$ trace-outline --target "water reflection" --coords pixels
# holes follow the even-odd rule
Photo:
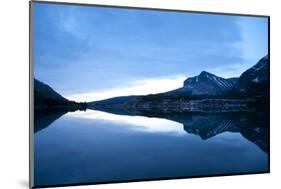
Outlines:
[[[151,179],[156,179],[213,175],[228,174],[268,172],[268,117],[263,113],[247,114],[232,113],[200,114],[172,114],[134,115],[121,115],[92,110],[88,110],[84,112],[75,112],[55,111],[35,112],[36,117],[34,141],[35,185],[40,186],[59,184],[66,184],[121,181]]]
[[[167,132],[179,135],[182,135],[186,133],[193,134],[199,136],[202,140],[206,140],[216,136],[216,135],[227,132],[240,133],[242,136],[258,146],[264,152],[268,153],[268,130],[269,116],[266,112],[244,113],[246,112],[241,113],[237,112],[233,113],[195,113],[173,114],[162,114],[157,113],[146,115],[139,115],[127,113],[127,116],[123,111],[122,113],[114,112],[114,114],[109,110],[110,113],[92,110],[87,110],[87,112],[78,111],[74,112],[69,112],[67,116],[98,120],[103,120],[126,125],[131,125],[130,129],[133,129],[137,131],[154,132]],[[44,110],[39,111],[35,111],[35,133],[49,126],[67,112],[62,110]]]
[[[123,115],[113,114],[105,112],[92,110],[88,110],[87,112],[73,112],[68,114],[68,116],[80,118],[93,119],[91,120],[101,121],[105,121],[115,123],[121,125],[130,125],[129,129],[137,131],[149,132],[166,133],[174,134],[178,135],[182,135],[186,133],[183,128],[183,124],[176,122],[177,121],[167,119],[154,117],[136,116]]]
[[[68,112],[67,110],[61,109],[35,109],[34,114],[34,132],[36,133],[41,130],[48,127],[50,125],[56,120],[60,118],[62,116]]]

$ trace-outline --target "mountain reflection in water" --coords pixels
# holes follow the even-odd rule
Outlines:
[[[268,113],[262,112],[251,112],[213,113],[193,113],[169,114],[157,113],[157,112],[146,114],[127,112],[119,112],[103,109],[103,112],[99,111],[88,110],[87,112],[80,112],[70,113],[70,115],[87,118],[102,119],[116,121],[124,121],[146,127],[150,130],[162,131],[177,130],[184,131],[190,134],[198,135],[203,140],[207,140],[219,134],[226,132],[240,133],[245,138],[259,147],[263,152],[268,153],[268,143],[269,117]],[[36,133],[43,129],[47,128],[49,126],[56,120],[68,112],[64,110],[39,110],[35,111],[34,132]],[[175,126],[173,129],[165,127],[164,121],[168,120],[171,121],[169,125]],[[178,127],[179,123],[183,125],[183,128]],[[151,118],[148,121],[147,118]],[[157,120],[152,118],[158,118]]]

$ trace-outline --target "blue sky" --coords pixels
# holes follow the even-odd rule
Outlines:
[[[115,96],[137,94],[145,94],[162,92],[180,87],[184,79],[198,74],[203,70],[208,71],[223,77],[237,77],[245,70],[252,66],[261,58],[267,54],[268,48],[267,18],[257,17],[228,16],[222,15],[171,12],[144,10],[77,6],[54,4],[34,3],[34,73],[36,78],[49,85],[61,94],[73,100],[82,101],[97,100]]]

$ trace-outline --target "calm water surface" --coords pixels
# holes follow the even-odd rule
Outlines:
[[[62,114],[49,115],[36,121],[37,129],[34,135],[35,159],[35,185],[73,184],[77,183],[102,182],[143,179],[159,179],[169,177],[178,177],[223,174],[263,172],[268,170],[268,153],[266,125],[254,125],[267,123],[259,120],[257,124],[252,118],[237,116],[228,117],[223,115],[203,115],[179,116],[168,116],[171,118],[153,118],[138,116],[117,115],[88,109],[86,112],[73,112]]]

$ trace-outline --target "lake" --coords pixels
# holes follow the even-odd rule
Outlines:
[[[42,113],[36,115],[34,139],[34,158],[35,186],[41,186],[61,184],[93,183],[153,179],[161,179],[177,177],[189,177],[228,174],[268,172],[268,116],[256,113],[202,114],[168,115],[150,117],[113,114],[94,110],[87,111]]]

